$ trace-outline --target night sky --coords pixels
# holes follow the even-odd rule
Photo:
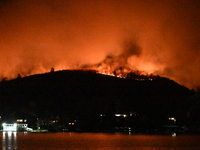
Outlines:
[[[0,0],[0,78],[8,77],[9,78],[15,78],[19,72],[23,76],[38,73],[43,73],[49,71],[52,66],[55,70],[81,68],[83,66],[96,66],[96,64],[105,64],[107,56],[112,59],[112,68],[123,67],[127,67],[134,70],[136,69],[168,77],[190,88],[195,88],[199,86],[200,82],[199,78],[200,74],[200,0],[101,0]]]

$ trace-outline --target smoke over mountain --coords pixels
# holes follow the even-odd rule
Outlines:
[[[165,0],[161,1],[157,0],[135,0],[137,1],[127,0],[120,1],[112,0],[100,0],[92,1],[88,0],[84,1],[78,0],[16,0],[0,0],[0,78],[8,77],[9,78],[15,78],[19,72],[22,76],[38,73],[48,72],[52,66],[55,70],[79,68],[83,66],[95,66],[98,64],[106,65],[107,62],[114,69],[120,67],[126,67],[130,69],[136,69],[169,77],[190,88],[195,88],[200,85],[199,77],[200,73],[199,65],[200,61],[200,4],[200,0],[181,1]]]

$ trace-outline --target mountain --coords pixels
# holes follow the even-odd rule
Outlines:
[[[186,122],[187,116],[191,109],[196,103],[194,92],[183,86],[167,78],[156,76],[149,76],[130,74],[125,79],[107,75],[99,74],[94,71],[72,70],[64,70],[62,71],[52,72],[34,75],[22,78],[21,77],[8,81],[4,81],[0,83],[0,112],[4,118],[8,117],[11,114],[25,115],[32,114],[38,118],[49,119],[53,116],[59,116],[60,120],[68,121],[79,118],[80,122],[83,122],[87,120],[94,122],[96,116],[99,114],[113,115],[117,113],[129,114],[131,113],[139,116],[140,120],[148,123],[159,124],[163,123],[168,117],[176,117],[179,123],[183,124]]]

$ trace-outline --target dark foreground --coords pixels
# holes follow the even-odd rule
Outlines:
[[[37,149],[41,150],[46,149],[55,150],[59,149],[66,150],[64,149],[72,150],[70,149],[77,150],[125,150],[129,149],[152,150],[192,150],[200,150],[200,136],[182,135],[174,137],[170,135],[132,135],[116,133],[115,134],[97,133],[30,133],[2,132],[0,134],[1,146],[2,150],[29,150],[33,149],[33,150]]]

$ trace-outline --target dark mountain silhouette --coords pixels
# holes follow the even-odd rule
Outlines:
[[[165,122],[167,118],[172,116],[177,118],[177,123],[186,124],[187,122],[188,115],[196,103],[195,92],[167,78],[156,76],[149,76],[129,74],[126,79],[105,75],[99,74],[94,71],[70,70],[65,70],[63,71],[52,71],[49,73],[34,75],[22,78],[18,78],[8,81],[4,81],[0,83],[0,112],[4,117],[14,114],[26,115],[31,114],[39,118],[50,118],[53,116],[59,116],[60,120],[69,122],[72,119],[79,118],[80,122],[88,120],[94,124],[98,114],[107,114],[111,116],[117,113],[126,113],[128,114],[132,112],[140,117],[140,122],[145,122],[147,124],[159,125]]]

